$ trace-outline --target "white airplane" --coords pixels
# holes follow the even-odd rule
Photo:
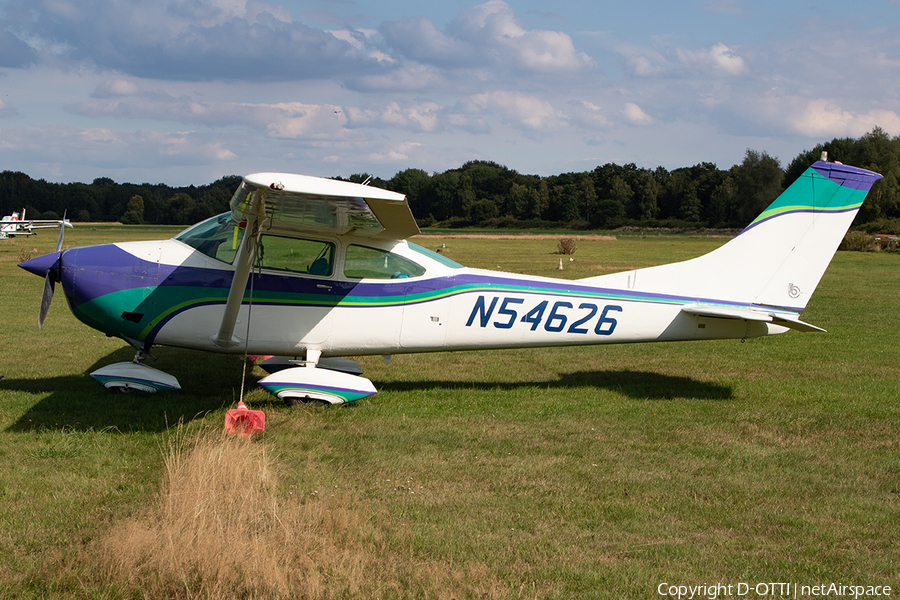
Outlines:
[[[501,348],[744,338],[798,331],[824,331],[799,319],[863,200],[880,174],[858,168],[819,160],[734,239],[704,256],[682,262],[575,280],[567,280],[467,268],[404,239],[419,232],[404,195],[363,185],[290,174],[262,173],[247,176],[231,200],[231,211],[197,224],[167,241],[122,243],[66,249],[26,261],[19,266],[46,279],[39,324],[43,322],[55,282],[61,283],[72,312],[85,324],[136,346],[135,361],[107,366],[91,374],[107,387],[150,391],[179,388],[176,378],[143,364],[154,345],[228,353],[278,355],[276,368],[258,384],[290,403],[311,400],[340,404],[373,394],[376,388],[346,356]]]
[[[25,220],[25,208],[21,213],[15,212],[0,219],[0,239],[8,239],[8,238],[22,235],[27,236],[34,235],[34,230],[38,229],[55,228],[64,226],[71,228],[71,224],[65,217],[61,220]]]

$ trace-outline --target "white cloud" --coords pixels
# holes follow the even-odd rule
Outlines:
[[[369,40],[379,32],[372,30],[367,30],[345,29],[343,30],[328,30],[328,32],[336,38],[346,42],[358,51],[366,53],[368,57],[376,61],[387,65],[397,63],[396,59],[380,50],[371,48]]]
[[[462,42],[447,35],[437,29],[432,20],[424,16],[405,17],[396,22],[386,22],[382,24],[381,30],[391,47],[403,55],[417,62],[446,66],[471,64],[475,58],[472,48]]]
[[[540,30],[525,30],[516,21],[514,13],[507,3],[502,0],[490,0],[460,14],[451,25],[450,30],[459,38],[467,41],[479,50],[495,56],[504,62],[509,62],[527,70],[549,73],[570,72],[580,71],[595,66],[594,61],[587,54],[576,51],[569,35],[563,32]]]
[[[331,139],[340,137],[347,118],[336,107],[324,105],[309,105],[297,102],[259,105],[235,104],[224,105],[222,109],[226,112],[234,111],[234,119],[240,119],[241,115],[246,115],[248,124],[266,123],[266,133],[272,137],[296,139]]]
[[[744,72],[745,66],[744,60],[730,48],[721,42],[714,46],[700,50],[694,51],[682,49],[677,49],[676,54],[680,61],[687,66],[718,75],[738,75]]]
[[[174,98],[162,93],[147,93],[132,85],[117,82],[101,84],[93,96],[100,98],[70,105],[68,109],[78,114],[95,117],[111,117],[179,122],[193,126],[203,126],[217,128],[236,126],[246,127],[274,138],[302,139],[328,139],[345,137],[345,126],[348,120],[339,107],[332,105],[315,105],[296,102],[271,103],[201,102],[186,98]],[[110,90],[117,90],[124,95],[107,99]]]
[[[388,91],[392,92],[429,91],[445,88],[446,84],[442,72],[437,68],[431,65],[412,64],[393,70],[386,73],[373,75],[363,75],[352,84],[355,89],[366,91]]]
[[[77,7],[68,0],[6,0],[8,17],[18,24],[33,46],[58,48],[59,60],[69,60],[70,64],[93,65],[99,70],[113,70],[127,75],[166,80],[196,81],[217,80],[283,81],[330,77],[337,73],[349,75],[378,67],[379,61],[368,57],[368,53],[326,31],[292,21],[290,13],[284,6],[260,0],[148,0],[141,2],[120,2],[116,0],[99,0]]]
[[[348,127],[387,127],[424,132],[432,132],[442,128],[441,118],[443,110],[441,106],[433,102],[425,102],[403,105],[396,102],[391,102],[386,105],[364,109],[350,107],[346,108],[349,118]]]
[[[512,91],[496,91],[471,96],[472,103],[484,110],[499,112],[506,121],[526,130],[535,131],[554,131],[568,126],[566,118],[563,114],[554,109],[550,102],[535,96]]]
[[[241,19],[253,24],[262,22],[272,19],[289,24],[292,20],[290,10],[279,4],[275,4],[262,0],[177,0],[168,2],[165,6],[166,15],[197,23],[205,27],[213,27],[222,25],[234,19]]]
[[[159,132],[139,133],[142,143],[149,143],[155,146],[161,155],[176,157],[190,156],[195,157],[199,155],[209,160],[218,161],[227,161],[235,159],[237,156],[220,142],[197,143],[192,137],[191,132],[186,132],[174,134]]]
[[[573,123],[577,123],[580,127],[595,128],[605,128],[610,126],[611,124],[606,117],[602,108],[594,103],[587,101],[570,101],[570,112]]]
[[[97,86],[97,87],[92,97],[99,98],[108,98],[128,96],[137,96],[145,93],[142,87],[135,82],[123,79],[109,79]]]
[[[110,80],[100,84],[93,94],[94,99],[68,105],[70,111],[84,116],[173,121],[193,126],[220,128],[239,126],[277,138],[304,140],[318,140],[345,141],[360,138],[354,131],[367,127],[389,128],[419,132],[434,132],[444,128],[443,120],[448,117],[443,106],[433,101],[373,104],[366,108],[296,102],[264,103],[216,102],[203,102],[185,97],[176,98],[161,92],[146,92],[136,84],[122,80]]]
[[[665,68],[653,62],[645,55],[641,54],[639,55],[633,55],[625,57],[625,62],[628,69],[631,73],[639,77],[655,77],[664,75],[667,72]]]
[[[576,51],[570,36],[564,32],[543,30],[527,30],[519,25],[510,6],[502,0],[490,0],[459,14],[449,26],[446,33],[438,30],[431,19],[423,16],[406,17],[398,21],[383,23],[381,30],[390,46],[409,59],[418,62],[450,68],[491,67],[513,68],[519,71],[557,75],[561,73],[579,72],[596,66],[593,59],[585,53]]]
[[[865,112],[854,112],[842,109],[837,102],[823,99],[811,101],[803,108],[795,113],[790,121],[790,126],[797,131],[809,137],[859,137],[879,126],[893,135],[900,134],[900,115],[895,111],[879,109],[871,109]]]
[[[616,51],[621,57],[627,72],[638,77],[678,76],[684,78],[699,74],[718,76],[737,76],[746,72],[745,60],[733,49],[721,42],[711,47],[696,50],[674,47],[653,48],[636,46],[628,43],[615,42]]]
[[[191,132],[174,133],[168,132],[125,132],[102,128],[77,128],[65,126],[45,126],[41,127],[23,127],[4,130],[2,151],[19,155],[40,157],[40,162],[65,164],[70,170],[86,165],[109,169],[166,164],[190,165],[205,164],[236,159],[236,154],[227,147],[224,142]]]
[[[4,28],[0,28],[0,68],[20,68],[28,66],[37,61],[37,52],[26,42],[11,33]]]
[[[653,123],[653,119],[648,115],[635,103],[629,102],[624,105],[622,112],[626,119],[628,121],[634,124],[641,125],[647,125]]]
[[[375,163],[383,164],[398,163],[404,161],[409,161],[411,152],[420,148],[423,144],[411,142],[404,142],[386,151],[382,152],[369,153],[364,157],[368,160]]]

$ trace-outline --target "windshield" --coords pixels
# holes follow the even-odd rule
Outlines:
[[[414,243],[408,242],[409,248],[415,251],[441,263],[446,266],[456,269],[464,268],[464,266],[441,254],[430,250]]]
[[[210,257],[228,264],[232,264],[236,255],[239,245],[244,233],[245,228],[231,220],[230,213],[223,213],[199,223],[183,231],[174,238],[188,245]]]

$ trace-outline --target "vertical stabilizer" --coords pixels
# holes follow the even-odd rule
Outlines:
[[[734,239],[711,253],[688,261],[643,269],[630,273],[632,289],[652,293],[676,295],[698,303],[719,303],[771,306],[799,311],[804,309],[872,185],[882,176],[861,168],[820,161],[815,163]],[[616,285],[627,273],[587,279],[594,285]]]
[[[776,267],[753,301],[757,304],[803,310],[825,271],[873,184],[882,176],[861,168],[819,161],[813,165],[739,235],[747,237],[751,243],[778,248],[783,257],[779,265],[777,253],[770,267]]]

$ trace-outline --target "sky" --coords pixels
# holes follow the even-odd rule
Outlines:
[[[437,174],[472,160],[493,161],[525,174],[549,175],[587,171],[607,163],[674,169],[709,161],[724,169],[741,162],[748,148],[766,152],[786,165],[799,154],[835,137],[858,137],[878,126],[893,136],[900,135],[900,0],[833,1],[711,0],[662,1],[534,0],[378,0],[0,0],[0,168],[55,182],[89,182],[104,176],[120,182],[204,185],[226,175],[273,171],[331,177],[367,173],[386,179],[410,167]]]

